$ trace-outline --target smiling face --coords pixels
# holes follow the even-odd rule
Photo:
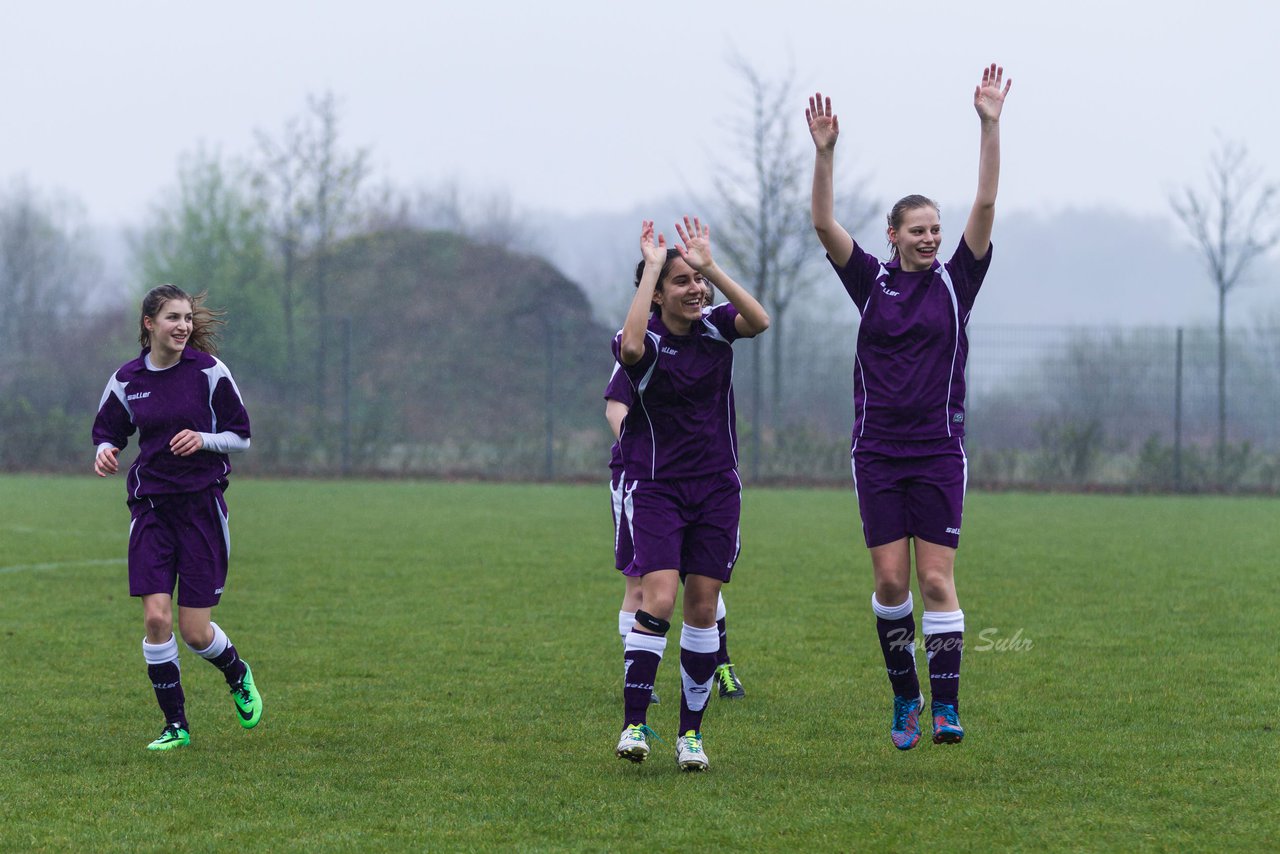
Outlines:
[[[889,241],[896,248],[902,269],[906,271],[922,271],[930,268],[936,256],[941,238],[940,216],[936,207],[927,205],[908,209],[902,215],[898,227],[890,226],[888,230]]]
[[[175,362],[181,355],[193,330],[193,311],[190,301],[183,299],[170,299],[162,303],[154,315],[143,316],[143,325],[148,334],[148,338],[152,353],[153,362],[161,366],[166,366]]]
[[[693,323],[699,319],[708,296],[709,289],[702,276],[680,257],[671,260],[669,269],[653,296],[653,303],[660,308],[663,323],[675,334],[686,334]]]

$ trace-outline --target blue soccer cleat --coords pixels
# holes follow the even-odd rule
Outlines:
[[[958,719],[958,711],[955,705],[934,701],[931,705],[933,720],[933,740],[935,744],[959,744],[964,737],[964,730]]]
[[[900,750],[909,750],[917,745],[921,736],[921,731],[919,718],[923,708],[923,696],[909,699],[901,696],[895,696],[891,729],[891,738],[895,747]]]

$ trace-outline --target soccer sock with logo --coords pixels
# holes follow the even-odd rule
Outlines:
[[[148,671],[158,703],[164,714],[167,723],[176,723],[184,729],[189,729],[185,714],[185,699],[181,683],[177,641],[172,635],[167,642],[160,644],[151,644],[144,638],[142,645]]]
[[[913,615],[913,600],[909,590],[906,600],[901,605],[889,607],[881,605],[873,591],[871,603],[877,618],[876,625],[888,676],[895,695],[913,699],[921,695],[915,660],[915,623]]]
[[[679,730],[681,734],[691,730],[700,730],[702,718],[710,695],[720,641],[718,627],[695,628],[683,623],[680,640],[680,657],[682,684]]]
[[[246,667],[244,663],[239,657],[235,648],[223,630],[216,623],[210,622],[214,634],[213,641],[206,649],[199,650],[189,644],[189,648],[211,663],[223,673],[228,685],[234,686],[238,684],[246,672]]]
[[[634,627],[626,637],[624,655],[624,726],[647,723],[647,711],[652,695],[657,672],[667,641],[665,636],[651,634]]]
[[[722,595],[718,594],[717,611],[716,616],[719,645],[717,652],[716,662],[717,666],[730,663],[730,658],[727,647],[727,627],[726,620],[727,612]]]
[[[929,663],[931,692],[931,701],[952,704],[958,709],[958,695],[963,647],[964,615],[962,609],[949,612],[924,611],[922,627],[925,638],[925,648]]]

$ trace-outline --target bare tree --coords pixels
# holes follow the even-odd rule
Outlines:
[[[1220,480],[1224,470],[1226,454],[1226,384],[1227,354],[1225,313],[1228,294],[1243,282],[1250,265],[1280,242],[1280,185],[1262,179],[1261,169],[1250,163],[1247,149],[1242,143],[1223,140],[1211,155],[1208,171],[1209,187],[1203,194],[1187,186],[1171,195],[1171,205],[1203,256],[1218,296],[1217,437],[1217,463]]]
[[[43,198],[21,180],[0,196],[0,364],[16,359],[24,359],[38,351],[37,342],[46,340],[51,324],[78,316],[93,281],[100,272],[101,260],[86,247],[91,243],[81,209],[73,202],[56,198]]]
[[[464,236],[476,243],[500,248],[515,252],[534,253],[539,247],[533,231],[528,224],[530,218],[517,209],[509,193],[504,190],[489,192],[466,191],[456,180],[450,180],[428,189],[420,189],[409,206],[409,222],[421,228],[446,230]]]
[[[101,278],[102,260],[95,250],[80,206],[70,199],[37,192],[22,180],[0,189],[0,470],[51,468],[77,456],[83,446],[83,423],[77,415],[100,389],[93,388],[103,378],[99,330],[85,308],[91,289]]]
[[[303,136],[298,120],[294,119],[286,123],[282,138],[278,142],[259,130],[257,136],[261,160],[254,177],[254,185],[268,217],[268,226],[278,254],[281,270],[281,298],[286,358],[288,365],[295,365],[296,351],[295,312],[298,300],[298,258],[303,249],[303,234],[305,214],[302,204],[305,180],[302,154]]]
[[[724,166],[713,180],[724,222],[715,239],[750,289],[768,311],[772,322],[769,340],[769,425],[778,428],[785,404],[783,388],[788,310],[811,289],[821,269],[822,252],[812,234],[809,212],[809,184],[806,153],[797,146],[792,130],[799,125],[799,99],[792,71],[776,82],[767,79],[747,61],[737,56],[731,62],[746,84],[747,100],[744,115],[733,127],[734,143],[741,161]],[[751,347],[753,358],[751,407],[753,476],[758,476],[763,419],[764,347]],[[860,182],[843,191],[838,203],[848,225],[855,229],[869,221],[873,211]]]
[[[295,310],[304,294],[298,293],[300,284],[313,300],[316,312],[316,405],[323,413],[327,397],[328,282],[333,246],[344,230],[356,222],[362,182],[368,177],[367,151],[361,148],[349,153],[340,147],[340,117],[336,97],[331,93],[308,97],[306,114],[286,123],[283,137],[279,142],[259,133],[259,147],[264,161],[258,172],[258,185],[263,196],[282,263],[282,302],[284,309],[288,354],[295,355]]]

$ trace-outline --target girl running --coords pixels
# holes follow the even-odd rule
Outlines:
[[[179,631],[188,647],[224,674],[241,726],[252,729],[261,719],[264,705],[249,668],[221,627],[210,618],[224,590],[230,547],[228,512],[223,496],[230,471],[229,454],[249,449],[250,422],[229,369],[215,356],[217,315],[180,289],[167,283],[151,290],[143,300],[140,321],[141,354],[113,374],[102,397],[92,433],[97,449],[93,470],[102,478],[118,473],[118,454],[136,430],[140,451],[125,480],[131,517],[128,553],[130,595],[143,600],[145,634],[142,649],[156,698],[167,721],[161,734],[147,749],[161,751],[189,745],[191,730],[185,712],[177,643],[173,633],[173,591],[177,586]]]

